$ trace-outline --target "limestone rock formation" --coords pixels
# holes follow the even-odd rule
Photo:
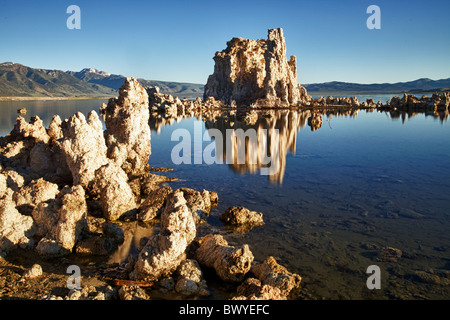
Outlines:
[[[162,186],[151,192],[139,206],[139,211],[137,219],[144,222],[150,220],[154,218],[161,213],[163,207],[166,201],[167,196],[172,192],[172,188],[169,186]]]
[[[260,280],[253,278],[248,278],[237,288],[237,292],[238,296],[233,298],[233,300],[286,300],[286,297],[279,288],[269,285],[265,284],[263,285]]]
[[[264,224],[263,219],[263,214],[259,212],[254,211],[250,211],[249,209],[242,207],[236,207],[234,206],[229,208],[219,217],[222,222],[240,227],[238,226],[248,227],[244,228],[249,230],[255,226],[260,226]]]
[[[295,105],[305,103],[311,99],[307,94],[306,89],[298,83],[297,74],[296,57],[292,56],[287,61],[285,40],[282,28],[268,30],[268,39],[251,40],[240,38],[234,38],[227,43],[227,48],[221,52],[217,52],[214,58],[215,64],[214,73],[209,77],[205,87],[204,98],[212,97],[229,105],[246,105],[269,106],[273,107]]]
[[[195,222],[197,226],[201,221],[206,219],[209,215],[211,208],[217,205],[218,200],[217,193],[210,191],[206,190],[202,190],[202,192],[189,188],[181,188],[177,190],[182,191],[188,207],[191,212]]]
[[[30,121],[28,124],[22,116],[18,116],[13,130],[10,134],[23,138],[21,139],[29,138],[34,139],[35,142],[42,141],[47,144],[50,138],[50,137],[47,133],[47,131],[43,125],[42,120],[37,116],[31,117]]]
[[[63,152],[66,158],[66,162],[72,174],[74,185],[81,184],[85,189],[93,179],[97,169],[109,162],[106,156],[107,149],[103,135],[103,129],[102,124],[96,112],[92,110],[88,115],[87,122],[84,115],[80,111],[61,124],[64,137],[54,143],[59,146]]]
[[[100,194],[100,202],[104,217],[108,220],[113,221],[119,219],[124,214],[136,208],[136,204],[135,197],[128,183],[128,177],[121,167],[114,163],[110,162],[96,170],[91,186],[92,186],[92,192]]]
[[[33,218],[29,216],[22,215],[15,207],[15,203],[9,199],[2,199],[0,202],[0,251],[7,251],[11,249],[15,246],[28,247],[32,246],[34,242],[32,237],[35,233]]]
[[[105,135],[106,144],[108,148],[108,157],[114,161],[125,170],[127,174],[134,173],[139,173],[145,170],[151,152],[150,137],[148,95],[146,91],[135,78],[126,78],[124,84],[119,90],[119,97],[110,99],[106,108],[102,108],[101,112],[104,116],[106,128]]]
[[[275,258],[270,256],[262,263],[256,264],[252,267],[251,272],[263,283],[280,289],[283,295],[288,296],[291,291],[295,289],[299,288],[301,281],[301,277],[288,271],[285,267],[281,265],[276,262]]]
[[[247,244],[245,244],[239,247],[230,246],[226,240],[221,235],[215,234],[209,234],[201,240],[201,243],[195,254],[197,261],[205,266],[214,268],[217,274],[222,280],[232,282],[240,282],[248,271],[250,271],[254,257]]]
[[[142,279],[148,281],[155,281],[164,276],[172,274],[186,257],[185,251],[188,246],[196,236],[196,229],[194,220],[186,204],[182,191],[175,191],[167,201],[167,204],[161,214],[161,229],[159,234],[152,236],[139,254],[134,270],[129,276],[134,279]]]
[[[79,185],[71,187],[66,186],[58,195],[55,199],[51,199],[45,202],[41,202],[33,211],[32,215],[37,225],[37,235],[45,236],[39,242],[36,249],[41,255],[57,256],[66,254],[71,252],[77,242],[80,238],[82,232],[86,227],[86,222],[87,208],[84,189]]]
[[[175,290],[179,293],[186,296],[193,296],[197,295],[204,296],[208,296],[209,292],[207,288],[206,282],[203,278],[203,274],[197,261],[192,259],[185,259],[180,265],[177,269],[176,273],[178,279],[175,285]]]

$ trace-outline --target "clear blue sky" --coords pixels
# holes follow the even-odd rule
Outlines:
[[[237,36],[254,39],[266,38],[268,28],[283,27],[289,55],[297,55],[300,83],[311,83],[337,81],[372,83],[408,81],[424,77],[438,79],[450,77],[450,0],[408,1],[379,0],[253,1],[218,1],[214,0],[152,1],[100,1],[60,0],[48,1],[0,0],[0,62],[11,61],[38,68],[80,71],[84,67],[92,67],[112,73],[154,80],[205,83],[214,66],[213,57],[216,52],[224,49],[228,40]],[[66,10],[73,3],[81,8],[81,30],[69,30],[66,26],[67,15]],[[381,8],[381,30],[370,30],[366,27],[367,7],[374,4]]]

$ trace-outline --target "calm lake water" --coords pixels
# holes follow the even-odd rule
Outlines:
[[[322,115],[323,122],[321,128],[312,128],[306,123],[312,112],[290,111],[256,112],[250,122],[241,114],[210,115],[172,119],[154,118],[150,121],[152,132],[150,165],[157,167],[171,167],[175,170],[166,174],[180,179],[169,184],[175,189],[184,186],[200,190],[205,189],[219,192],[219,204],[198,231],[200,235],[213,232],[223,234],[231,244],[248,243],[257,261],[261,261],[271,255],[290,270],[301,275],[303,287],[299,297],[334,299],[450,299],[450,127],[445,115],[353,111],[347,112],[326,111]],[[194,136],[196,128],[225,130],[238,128],[255,130],[275,128],[279,130],[279,171],[269,176],[261,175],[261,165],[207,164],[186,164],[174,165],[171,159],[171,151],[179,142],[170,140],[175,129],[187,129]],[[29,101],[15,105],[0,102],[2,113],[0,130],[3,135],[12,129],[17,109],[28,105],[29,115],[38,114],[48,124],[54,112],[67,117],[77,111],[88,113],[91,109],[98,110],[103,101],[97,100],[66,102],[39,102],[39,108]],[[265,224],[246,233],[239,233],[222,225],[218,218],[229,206],[243,206],[263,213]],[[365,284],[369,275],[365,272],[371,264],[381,268],[381,290],[369,290]],[[379,253],[385,246],[401,249],[403,253],[398,262],[379,261]],[[222,287],[212,281],[208,282],[213,292],[212,298],[229,298],[235,287]],[[247,148],[251,154],[257,148],[250,143]],[[217,141],[203,141],[203,148]],[[192,147],[190,156],[194,159],[196,149]]]

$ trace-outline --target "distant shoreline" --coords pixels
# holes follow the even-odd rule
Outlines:
[[[0,101],[22,101],[43,100],[87,100],[104,99],[108,99],[112,98],[112,96],[102,97],[1,97],[0,95]]]

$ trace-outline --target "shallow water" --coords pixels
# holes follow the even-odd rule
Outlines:
[[[227,239],[233,243],[248,243],[258,261],[272,254],[282,264],[302,276],[305,290],[311,297],[337,299],[420,299],[424,298],[449,299],[450,251],[450,127],[446,120],[424,114],[408,115],[360,111],[352,111],[342,115],[324,114],[322,128],[312,128],[306,125],[310,112],[278,111],[270,119],[261,111],[255,124],[250,125],[238,120],[208,119],[204,121],[194,118],[181,118],[171,124],[153,124],[151,165],[156,166],[167,166],[175,168],[171,174],[182,180],[172,186],[185,186],[216,191],[219,195],[219,204],[200,231],[227,233]],[[280,171],[272,176],[261,175],[258,166],[225,164],[191,164],[171,165],[171,150],[179,141],[171,141],[172,131],[182,128],[194,132],[196,123],[205,128],[278,128],[280,133]],[[246,234],[238,234],[224,228],[218,218],[229,206],[242,206],[264,213],[265,226],[255,228]],[[382,287],[374,291],[367,289],[367,267],[374,264],[380,266]],[[394,247],[403,251],[403,256],[398,263],[377,261],[383,247]],[[417,271],[440,276],[441,284],[432,283],[417,275]],[[192,163],[194,160],[194,146],[192,146]],[[202,142],[204,148],[212,142]]]
[[[169,184],[174,188],[185,186],[200,190],[205,189],[219,192],[219,206],[213,209],[209,218],[198,230],[199,234],[222,233],[231,244],[248,243],[258,262],[272,254],[282,265],[302,276],[302,295],[308,298],[347,299],[449,299],[450,294],[450,128],[445,115],[388,113],[350,110],[345,112],[328,111],[323,113],[321,127],[312,128],[306,123],[312,112],[280,111],[254,113],[250,121],[243,115],[183,117],[176,119],[151,118],[152,144],[151,166],[172,167],[174,172],[163,173],[180,179]],[[278,151],[279,170],[273,175],[261,175],[262,164],[173,164],[170,151],[180,142],[170,140],[175,129],[185,129],[193,135],[199,127],[203,132],[208,128],[215,128],[222,132],[237,128],[257,130],[275,128],[279,130]],[[265,224],[243,234],[224,227],[217,217],[231,206],[243,206],[263,213]],[[86,113],[101,106],[102,100],[90,100],[53,111],[50,107],[59,101],[34,109],[29,109],[28,116],[37,114],[48,124],[53,113],[63,114],[64,118],[77,111]],[[369,290],[366,285],[367,269],[371,265],[378,265],[381,270],[381,290]],[[383,247],[393,247],[404,251],[401,258],[397,263],[378,261],[379,253]],[[24,105],[10,105],[10,113],[2,113],[0,130],[3,135],[11,130],[16,116],[15,111]],[[214,298],[227,298],[232,289],[211,283]],[[248,153],[256,152],[258,146],[248,143]],[[192,162],[199,151],[192,147],[190,155]],[[207,146],[218,142],[204,141],[200,153]],[[0,102],[1,111],[6,110],[4,102]]]

